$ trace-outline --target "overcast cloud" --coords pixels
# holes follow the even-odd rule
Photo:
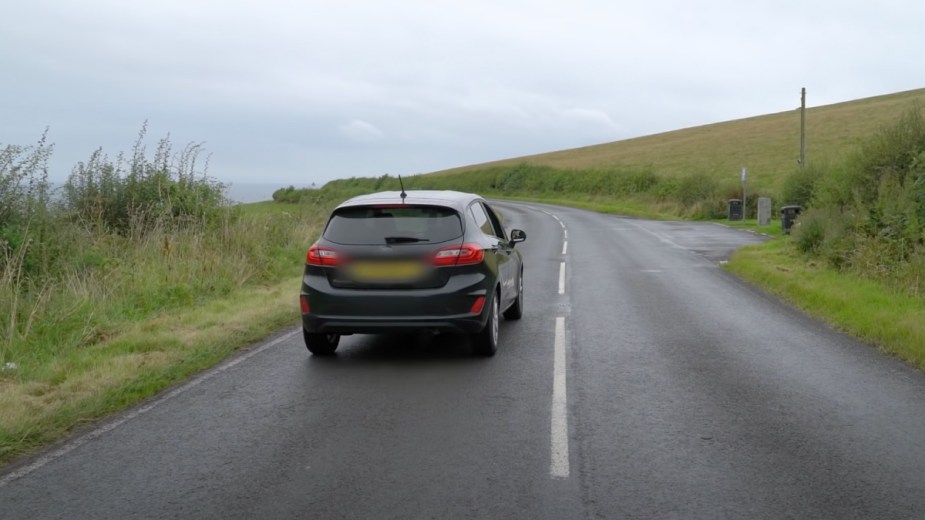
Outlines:
[[[716,0],[576,1],[513,0],[283,1],[199,0],[10,0],[0,10],[0,144],[31,144],[49,127],[49,139],[56,144],[51,177],[65,180],[72,166],[100,146],[111,155],[130,148],[145,119],[151,143],[168,134],[177,146],[200,141],[211,154],[209,173],[223,181],[306,185],[339,177],[424,173],[463,165],[618,140],[681,128],[797,108],[800,88],[805,86],[812,106],[924,87],[925,3],[912,1]]]

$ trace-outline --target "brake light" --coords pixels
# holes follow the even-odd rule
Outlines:
[[[433,265],[438,266],[467,265],[481,263],[484,258],[484,250],[478,244],[464,244],[460,246],[454,246],[441,249],[436,252],[433,257]]]
[[[310,265],[327,266],[336,266],[340,264],[341,258],[337,251],[326,247],[320,246],[316,244],[309,249],[306,256],[306,263]]]

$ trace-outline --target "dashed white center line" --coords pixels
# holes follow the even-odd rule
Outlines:
[[[567,402],[565,317],[557,317],[555,323],[554,344],[553,393],[551,407],[550,474],[553,479],[569,479],[570,471],[568,435],[568,409]],[[554,218],[559,224],[563,231],[562,257],[567,254],[568,246],[568,237],[566,225],[559,217],[550,213],[543,211]],[[565,295],[565,283],[566,261],[560,262],[558,290],[559,295]]]
[[[566,265],[565,262],[561,262],[560,265],[559,277],[558,294],[565,294],[565,269]]]
[[[565,317],[557,317],[555,327],[553,396],[551,410],[551,458],[550,473],[553,478],[569,478],[569,460],[567,406],[566,362],[565,349]]]

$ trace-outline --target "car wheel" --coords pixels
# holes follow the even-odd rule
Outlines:
[[[503,314],[504,318],[507,320],[517,320],[521,318],[523,314],[523,272],[522,270],[518,279],[518,291],[517,296],[514,302]]]
[[[340,335],[336,334],[315,333],[311,333],[303,329],[304,341],[308,350],[314,355],[330,355],[334,353],[339,343]]]
[[[475,334],[473,340],[473,350],[477,355],[484,356],[493,356],[497,351],[499,332],[499,299],[497,293],[491,299],[488,319],[484,328],[481,332]]]

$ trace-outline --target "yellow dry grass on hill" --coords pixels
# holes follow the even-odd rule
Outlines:
[[[750,182],[755,187],[777,188],[781,179],[796,167],[799,154],[800,110],[795,110],[683,129],[608,143],[461,167],[434,173],[438,175],[451,175],[472,169],[528,163],[567,169],[623,168],[630,170],[649,168],[659,176],[675,176],[698,174],[721,177],[735,177],[744,165],[749,168]],[[840,161],[853,152],[860,141],[896,119],[916,103],[925,104],[925,88],[910,91],[807,109],[807,162],[830,163]]]

